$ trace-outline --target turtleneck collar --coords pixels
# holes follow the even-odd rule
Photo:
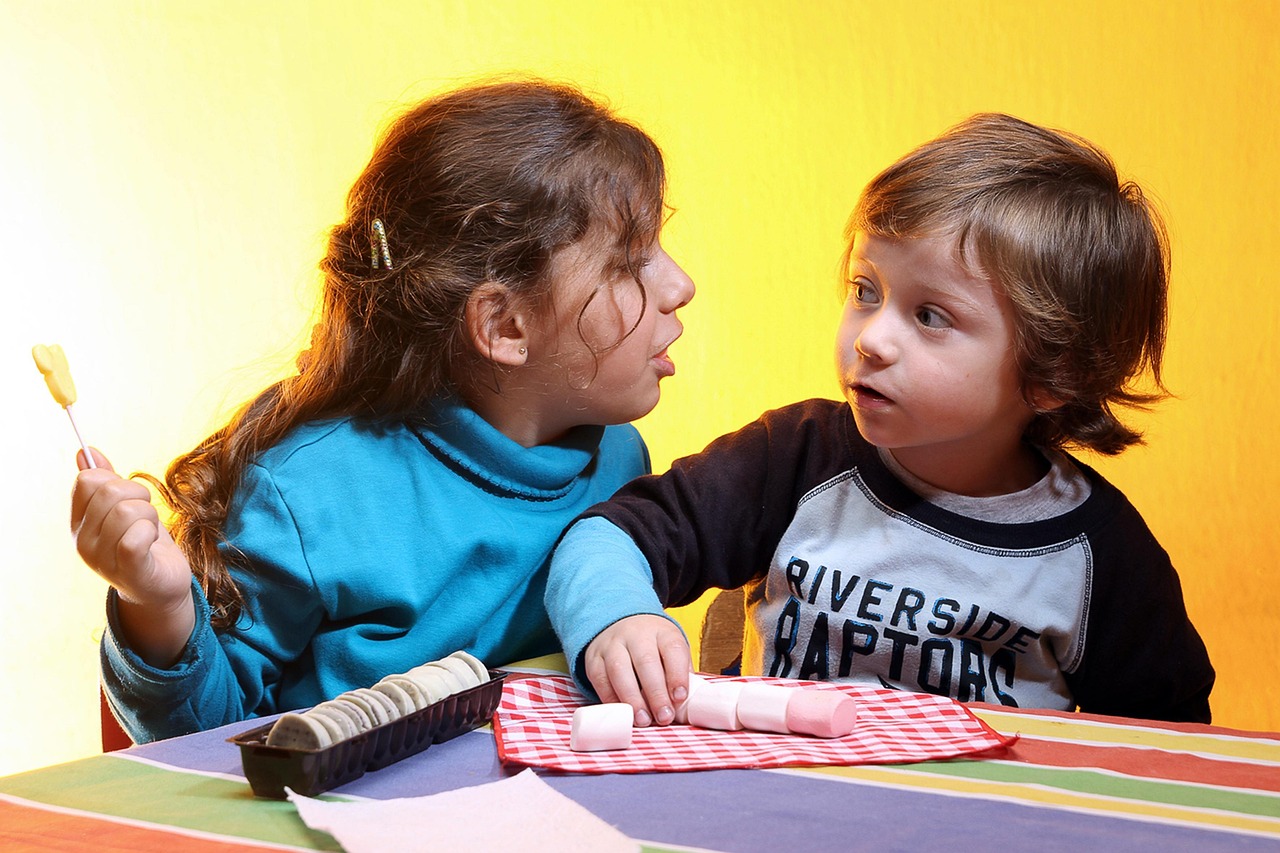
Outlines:
[[[476,481],[490,491],[533,500],[552,500],[567,494],[577,479],[595,459],[604,430],[603,426],[590,425],[575,428],[555,443],[526,448],[499,431],[457,397],[451,395],[435,400],[411,426],[426,448],[455,470]]]

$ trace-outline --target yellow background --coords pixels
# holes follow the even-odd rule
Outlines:
[[[837,318],[836,277],[843,222],[862,184],[896,156],[974,111],[998,110],[1078,132],[1100,143],[1164,205],[1173,239],[1174,275],[1167,380],[1178,396],[1144,419],[1150,445],[1096,464],[1130,495],[1180,567],[1189,606],[1219,669],[1215,720],[1227,726],[1280,730],[1280,608],[1276,604],[1276,463],[1277,273],[1280,6],[1272,0],[1086,2],[766,2],[762,0],[506,2],[255,0],[0,0],[0,344],[6,417],[0,595],[0,774],[73,758],[97,751],[97,651],[104,587],[77,559],[65,525],[76,444],[65,415],[52,403],[28,354],[33,343],[62,343],[81,392],[76,409],[83,433],[125,469],[158,472],[220,422],[232,406],[287,368],[308,327],[322,242],[379,128],[403,105],[446,86],[496,72],[529,71],[585,85],[652,132],[667,154],[675,208],[665,242],[700,286],[661,406],[641,424],[658,469],[771,407],[811,395],[835,396],[831,338]]]

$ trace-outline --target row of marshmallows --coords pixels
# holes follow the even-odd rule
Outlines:
[[[404,673],[388,675],[370,688],[355,688],[305,711],[286,713],[277,720],[268,734],[267,745],[290,749],[321,749],[429,706],[448,696],[489,681],[490,675],[483,662],[464,651],[457,651],[445,658],[420,665]]]
[[[710,681],[690,673],[687,699],[676,708],[675,723],[728,731],[749,730],[787,734],[809,735],[826,738],[842,737],[851,733],[856,723],[857,709],[853,699],[839,690],[790,687],[767,682]],[[580,707],[575,712],[571,725],[570,748],[576,751],[598,751],[624,749],[630,746],[634,713],[631,705],[624,703],[603,703]]]

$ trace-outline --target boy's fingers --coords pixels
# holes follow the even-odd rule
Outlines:
[[[662,657],[657,648],[647,648],[632,659],[648,711],[646,725],[651,722],[667,726],[674,718],[674,708],[667,690],[667,675]],[[637,713],[637,726],[642,716]]]
[[[624,702],[631,705],[635,710],[634,724],[640,728],[649,725],[651,720],[636,672],[633,668],[632,658],[623,648],[621,654],[610,655],[604,662],[607,682],[613,698],[608,700],[601,692],[602,701]]]
[[[661,644],[660,650],[666,675],[666,686],[668,694],[675,705],[682,703],[688,696],[688,677],[692,669],[690,649],[682,636]]]

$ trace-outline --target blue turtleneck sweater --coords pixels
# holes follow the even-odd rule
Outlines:
[[[226,528],[232,573],[246,600],[246,610],[233,631],[213,630],[206,600],[195,585],[196,625],[181,661],[167,670],[148,666],[120,641],[113,593],[108,596],[108,627],[102,642],[103,680],[112,709],[135,741],[144,742],[310,705],[463,648],[492,666],[559,650],[542,603],[550,552],[567,523],[650,467],[645,446],[634,427],[581,427],[556,444],[524,449],[455,400],[444,400],[412,424],[376,424],[350,419],[316,422],[297,429],[248,467],[233,499]]]

